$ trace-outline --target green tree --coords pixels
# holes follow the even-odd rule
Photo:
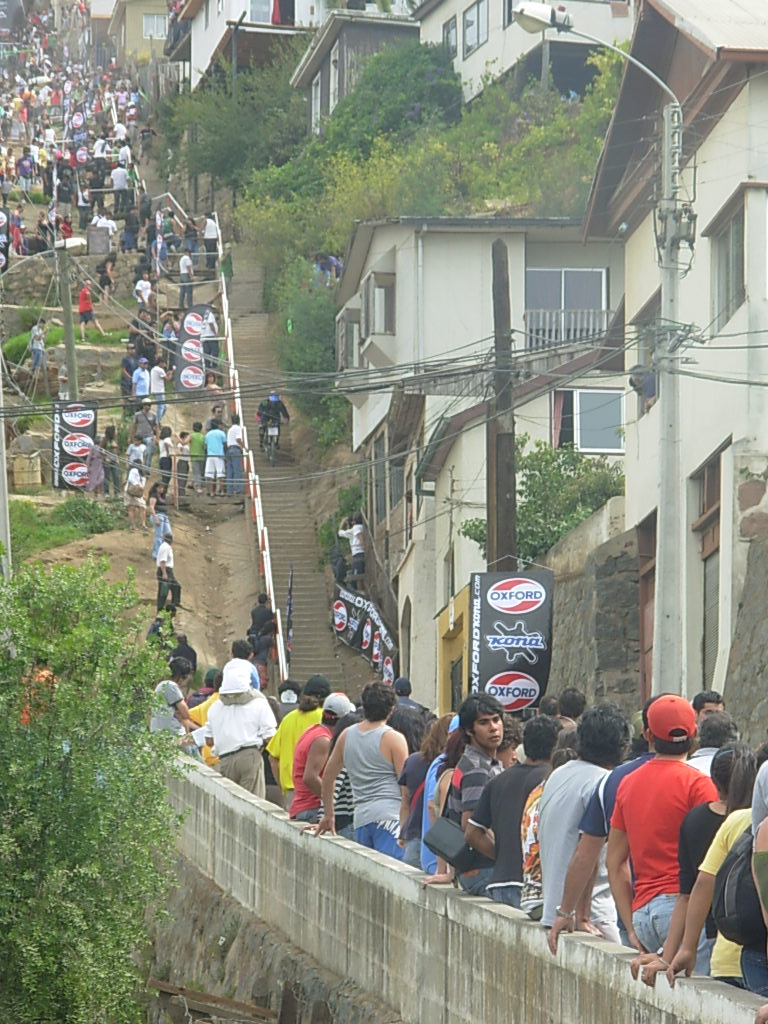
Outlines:
[[[535,441],[528,450],[529,435],[523,434],[516,437],[518,494],[517,501],[517,548],[522,559],[535,559],[546,553],[551,547],[603,505],[610,498],[624,493],[624,478],[621,466],[605,457],[586,456],[570,445],[555,449],[543,441]],[[459,534],[476,542],[486,555],[486,520],[472,517],[458,527]]]
[[[302,94],[290,86],[290,78],[307,40],[299,37],[284,41],[277,49],[271,61],[261,66],[241,70],[233,83],[229,68],[225,63],[194,92],[181,94],[162,109],[162,128],[177,156],[178,165],[189,174],[208,174],[225,185],[238,189],[246,183],[255,169],[285,163],[296,151],[306,133],[306,104]]]
[[[174,853],[175,818],[167,803],[165,779],[175,762],[175,750],[169,736],[148,733],[147,718],[153,702],[153,684],[166,670],[154,646],[143,643],[143,629],[133,617],[137,599],[133,585],[106,582],[106,562],[93,560],[83,566],[28,567],[0,587],[0,712],[4,726],[6,758],[0,795],[0,1007],[4,1019],[19,1024],[123,1024],[141,1021],[141,1008],[135,998],[138,973],[136,957],[147,944],[145,914],[164,897]]]

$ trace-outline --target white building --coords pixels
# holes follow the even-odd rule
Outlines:
[[[622,320],[623,255],[621,243],[582,242],[580,221],[497,218],[402,218],[392,221],[359,224],[355,229],[338,292],[342,307],[337,320],[338,387],[353,404],[353,447],[370,459],[367,500],[370,533],[375,543],[375,565],[369,555],[370,584],[391,616],[397,615],[402,673],[411,675],[417,700],[450,707],[452,662],[455,694],[465,691],[466,659],[461,662],[464,620],[453,604],[472,572],[486,568],[478,545],[456,532],[465,519],[485,516],[485,424],[493,330],[491,246],[498,237],[507,244],[512,315],[512,352],[516,370],[515,405],[518,430],[553,444],[575,441],[583,450],[622,455],[625,397],[621,333],[608,328]],[[439,636],[436,618],[444,608],[452,621]],[[457,641],[439,653],[444,639]],[[409,652],[419,649],[418,665]]]
[[[749,541],[765,529],[764,473],[768,464],[768,398],[764,387],[768,366],[764,337],[768,331],[768,119],[768,31],[763,0],[642,0],[631,52],[670,85],[684,106],[685,189],[698,217],[698,236],[691,259],[683,248],[676,331],[682,342],[676,353],[680,400],[680,490],[683,512],[676,538],[682,561],[679,595],[682,623],[678,640],[683,665],[682,692],[691,695],[704,688],[725,689],[731,640],[742,593]],[[660,322],[660,275],[654,231],[654,197],[658,174],[658,127],[665,96],[638,70],[628,64],[596,178],[587,215],[587,236],[603,237],[625,225],[626,331],[636,342],[627,355],[627,366],[651,363],[656,342],[669,339],[669,326]],[[651,683],[659,465],[659,426],[663,394],[655,405],[638,398],[626,421],[626,523],[637,528],[640,554],[640,616],[643,689],[650,693]],[[678,689],[680,680],[654,679],[655,689]]]
[[[420,22],[420,41],[445,46],[452,58],[455,69],[462,79],[466,99],[471,98],[481,91],[484,79],[489,75],[495,78],[519,64],[525,68],[527,76],[541,74],[542,58],[549,63],[556,87],[566,94],[571,87],[578,91],[585,81],[584,63],[590,44],[571,35],[554,36],[544,42],[541,35],[531,35],[514,22],[513,11],[519,0],[427,0],[414,11],[414,18]],[[637,0],[573,0],[566,5],[580,31],[614,42],[624,42],[631,36],[633,22],[632,13]]]

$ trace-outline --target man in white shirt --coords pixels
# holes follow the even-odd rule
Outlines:
[[[125,140],[127,133],[127,128],[123,123],[118,121],[114,127],[114,138],[116,142],[122,142]]]
[[[181,587],[174,574],[174,554],[172,546],[173,540],[173,534],[167,530],[156,557],[158,587],[156,607],[158,612],[165,608],[169,592],[172,598],[167,608],[174,610],[180,605]]]
[[[243,660],[243,671],[231,671],[226,674],[219,692],[219,700],[210,707],[206,727],[206,744],[213,747],[219,761],[218,769],[221,774],[261,799],[265,799],[265,782],[262,749],[277,730],[277,724],[271,708],[265,697],[251,686],[248,662]]]
[[[193,290],[194,264],[189,252],[185,250],[179,261],[180,283],[179,304],[182,309],[186,309],[190,307],[194,304],[193,297]]]
[[[205,315],[201,329],[200,336],[202,344],[204,359],[204,365],[206,370],[218,370],[219,356],[218,325],[212,310],[209,309],[208,313]]]
[[[206,253],[206,268],[214,271],[216,264],[217,240],[218,234],[216,223],[211,212],[205,215],[205,216],[203,232],[203,240]]]
[[[243,464],[244,434],[239,415],[233,413],[231,425],[227,431],[226,452],[226,493],[233,495],[243,493]]]
[[[129,208],[129,178],[127,170],[124,166],[117,166],[110,173],[114,194],[114,214],[116,215],[125,209],[126,213]]]
[[[136,283],[134,289],[134,294],[139,302],[139,309],[151,309],[152,285],[149,276],[149,271],[144,271],[141,278]]]
[[[168,407],[165,401],[165,384],[167,379],[171,376],[167,369],[167,357],[164,355],[159,358],[157,362],[150,371],[150,394],[155,404],[156,416],[159,425]]]
[[[119,165],[128,168],[132,162],[132,156],[130,146],[125,142],[119,150],[118,157],[118,161]]]

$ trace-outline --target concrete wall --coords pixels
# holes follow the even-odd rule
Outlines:
[[[179,843],[180,852],[221,888],[260,919],[285,931],[290,939],[326,969],[377,996],[409,1024],[457,1024],[467,1022],[529,1024],[586,1022],[599,1024],[752,1024],[759,999],[721,984],[700,979],[679,982],[674,991],[661,982],[654,991],[632,981],[628,964],[631,954],[592,938],[566,938],[556,960],[546,950],[545,931],[519,912],[450,891],[420,888],[420,873],[344,840],[315,839],[288,822],[285,813],[255,798],[207,768],[190,766],[187,776],[171,780],[171,801],[186,815]]]

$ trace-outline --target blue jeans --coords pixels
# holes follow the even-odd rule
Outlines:
[[[458,875],[458,880],[462,889],[471,895],[482,896],[487,895],[486,889],[488,884],[492,878],[493,868],[480,868],[473,871]]]
[[[164,400],[164,395],[153,394],[153,399],[156,403],[155,409],[155,413],[158,423],[160,423],[167,409],[167,405]]]
[[[45,349],[31,349],[32,359],[32,370],[35,370],[41,366],[47,371],[47,357]]]
[[[397,835],[399,831],[399,822],[396,818],[391,821],[385,821],[373,822],[355,829],[355,839],[360,845],[381,852],[398,860],[403,860],[404,850],[397,845]]]
[[[520,909],[521,897],[521,885],[509,885],[495,886],[487,890],[486,895],[490,897],[493,901]]]
[[[668,934],[670,922],[677,898],[675,894],[662,894],[653,898],[646,904],[633,912],[633,925],[638,938],[647,951],[654,952],[660,949],[664,944]],[[708,975],[711,952],[713,941],[706,938],[706,931],[702,930],[697,949],[697,958],[695,968],[697,974]]]
[[[144,464],[145,468],[149,469],[151,467],[151,463],[155,447],[155,441],[154,437],[147,437],[142,439],[145,445]]]
[[[170,524],[168,516],[162,513],[155,516],[156,522],[154,526],[154,533],[152,557],[156,558],[160,546],[163,540],[164,534],[170,530]]]
[[[766,951],[764,947],[743,947],[741,954],[741,966],[744,982],[747,989],[763,997],[768,996],[768,961],[766,957]]]
[[[307,810],[298,812],[292,820],[308,823],[315,823],[319,821],[320,813],[320,809],[317,808]]]
[[[110,486],[110,481],[112,484],[113,492],[115,497],[117,497],[120,489],[120,475],[118,465],[105,464],[104,469],[104,490],[105,496],[109,496]]]
[[[403,862],[408,865],[421,870],[421,860],[420,856],[421,846],[421,838],[407,840],[403,853]]]
[[[228,446],[226,450],[226,493],[231,495],[243,493],[243,473],[242,469],[243,453],[243,449],[238,446]]]

